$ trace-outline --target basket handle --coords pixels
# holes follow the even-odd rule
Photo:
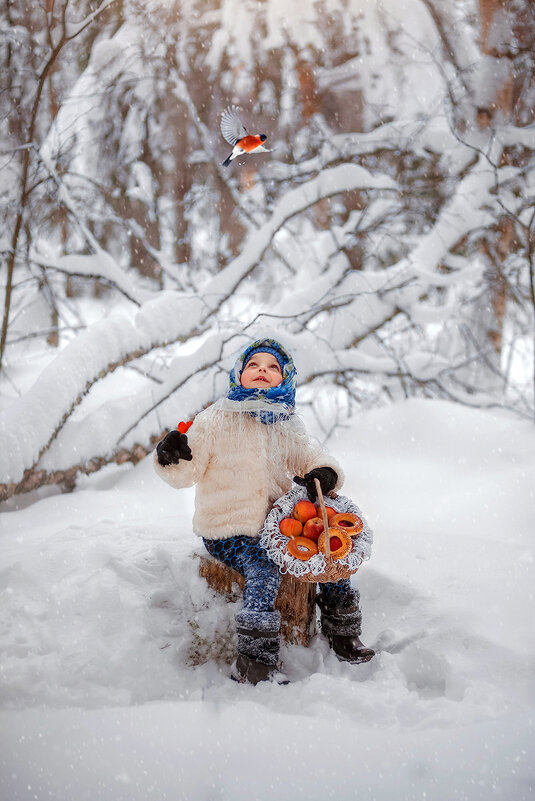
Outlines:
[[[325,558],[329,561],[331,557],[330,550],[329,524],[323,495],[320,482],[317,477],[314,480],[318,499],[322,514],[325,537]]]

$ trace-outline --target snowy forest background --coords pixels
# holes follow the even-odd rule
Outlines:
[[[535,6],[526,0],[321,0],[44,0],[34,3],[6,0],[1,13],[0,172],[0,251],[3,289],[0,392],[3,407],[0,500],[46,485],[73,487],[79,473],[143,458],[167,429],[190,417],[224,391],[232,355],[256,333],[280,334],[296,356],[301,386],[299,399],[325,436],[360,409],[415,396],[446,399],[477,408],[506,407],[528,420],[534,417],[535,214]],[[219,166],[230,150],[219,133],[219,113],[235,103],[249,132],[266,132],[272,152]]]
[[[535,789],[533,575],[535,440],[535,3],[524,0],[5,0],[0,5],[0,443],[0,798],[12,801],[145,801],[149,798],[222,801],[314,801],[333,797],[380,801],[533,801]],[[224,393],[235,354],[256,335],[277,336],[293,352],[298,369],[297,410],[345,469],[344,492],[362,507],[374,531],[373,557],[352,579],[361,594],[364,642],[377,652],[372,662],[355,667],[338,661],[318,628],[308,647],[283,642],[280,659],[291,684],[240,685],[230,680],[241,594],[217,595],[197,572],[201,544],[192,532],[194,489],[174,491],[156,476],[149,453],[162,434]],[[250,132],[266,133],[270,152],[220,165],[230,149],[219,131],[220,113],[233,103]]]

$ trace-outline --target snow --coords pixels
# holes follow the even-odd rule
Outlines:
[[[379,801],[429,799],[437,801],[527,801],[534,797],[534,712],[533,547],[535,440],[533,426],[505,412],[478,411],[444,402],[413,399],[346,419],[327,443],[347,471],[344,492],[362,507],[375,532],[373,555],[353,579],[361,591],[365,642],[378,650],[372,662],[357,667],[338,663],[319,634],[308,648],[285,646],[281,654],[291,685],[241,686],[229,680],[233,615],[241,603],[238,593],[228,604],[212,593],[198,575],[194,555],[202,546],[191,530],[193,490],[172,490],[154,475],[150,456],[135,467],[109,468],[81,481],[73,493],[14,498],[3,509],[0,554],[2,708],[0,712],[0,798],[12,801],[52,798],[56,801],[145,801],[149,798],[247,800],[355,798]]]

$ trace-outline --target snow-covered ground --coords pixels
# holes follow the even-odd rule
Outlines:
[[[199,579],[193,553],[200,548],[191,530],[193,491],[174,491],[155,477],[149,458],[134,468],[114,468],[81,481],[73,494],[49,494],[31,504],[24,497],[8,503],[1,517],[0,568],[1,693],[0,732],[1,800],[106,801],[243,801],[341,799],[405,801],[526,801],[535,797],[533,559],[535,519],[535,429],[507,413],[471,410],[442,402],[413,400],[363,414],[328,443],[348,472],[344,492],[361,506],[376,534],[372,558],[354,577],[362,596],[365,642],[378,650],[373,662],[355,667],[337,662],[319,634],[308,649],[284,646],[282,656],[291,685],[240,686],[229,680],[233,616],[240,599],[226,605]]]

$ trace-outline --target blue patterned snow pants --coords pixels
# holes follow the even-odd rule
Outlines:
[[[203,539],[204,544],[209,553],[244,576],[246,580],[243,601],[243,609],[254,612],[262,612],[273,611],[276,598],[282,577],[277,566],[269,560],[265,551],[259,544],[259,538],[254,538],[242,535],[237,535],[226,539],[218,540]]]

